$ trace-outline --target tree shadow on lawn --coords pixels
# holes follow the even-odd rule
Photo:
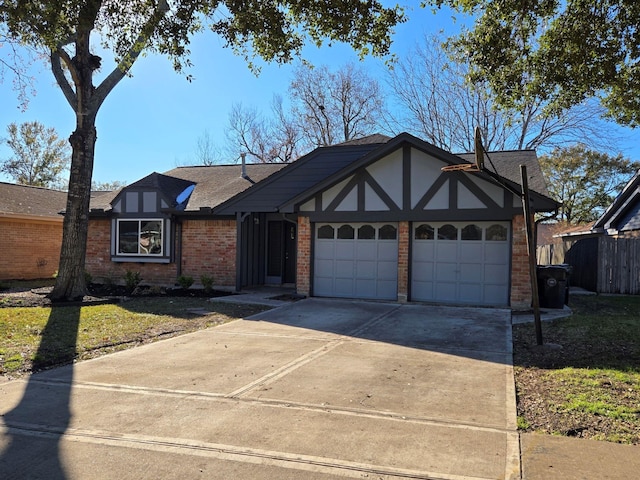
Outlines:
[[[4,479],[45,478],[52,480],[63,480],[67,478],[64,463],[61,457],[59,442],[69,426],[72,415],[70,403],[74,370],[72,364],[76,354],[76,347],[80,317],[80,307],[70,307],[60,308],[53,305],[33,362],[33,371],[45,370],[53,366],[69,365],[58,370],[55,384],[47,384],[42,374],[33,374],[29,379],[20,402],[11,410],[4,414],[3,418],[6,429],[6,437],[0,445],[6,446],[0,453],[0,477]]]

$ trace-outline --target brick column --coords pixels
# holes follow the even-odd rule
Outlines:
[[[513,237],[512,244],[511,275],[511,293],[510,304],[512,309],[530,309],[532,300],[527,247],[525,226],[524,221],[524,215],[515,215],[512,220],[512,233]]]
[[[297,244],[296,284],[296,294],[309,296],[310,292],[310,274],[311,270],[310,266],[311,238],[311,228],[309,218],[305,216],[298,216]]]
[[[409,250],[410,236],[409,221],[399,221],[398,238],[398,283],[397,302],[407,302],[408,298],[409,266]]]

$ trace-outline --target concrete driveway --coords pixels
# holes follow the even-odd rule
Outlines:
[[[512,370],[510,311],[317,299],[307,299],[243,320],[36,375],[0,385],[0,478],[93,479],[185,478],[256,479],[403,478],[460,479],[521,478]]]

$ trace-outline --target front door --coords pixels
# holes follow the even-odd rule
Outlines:
[[[267,263],[266,282],[272,284],[276,284],[295,283],[296,271],[296,224],[285,221],[268,221]]]

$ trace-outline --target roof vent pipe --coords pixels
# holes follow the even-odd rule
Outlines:
[[[243,179],[247,179],[248,177],[246,171],[246,161],[245,163],[246,152],[241,152],[240,157],[241,155],[242,168],[241,172],[241,176]]]

